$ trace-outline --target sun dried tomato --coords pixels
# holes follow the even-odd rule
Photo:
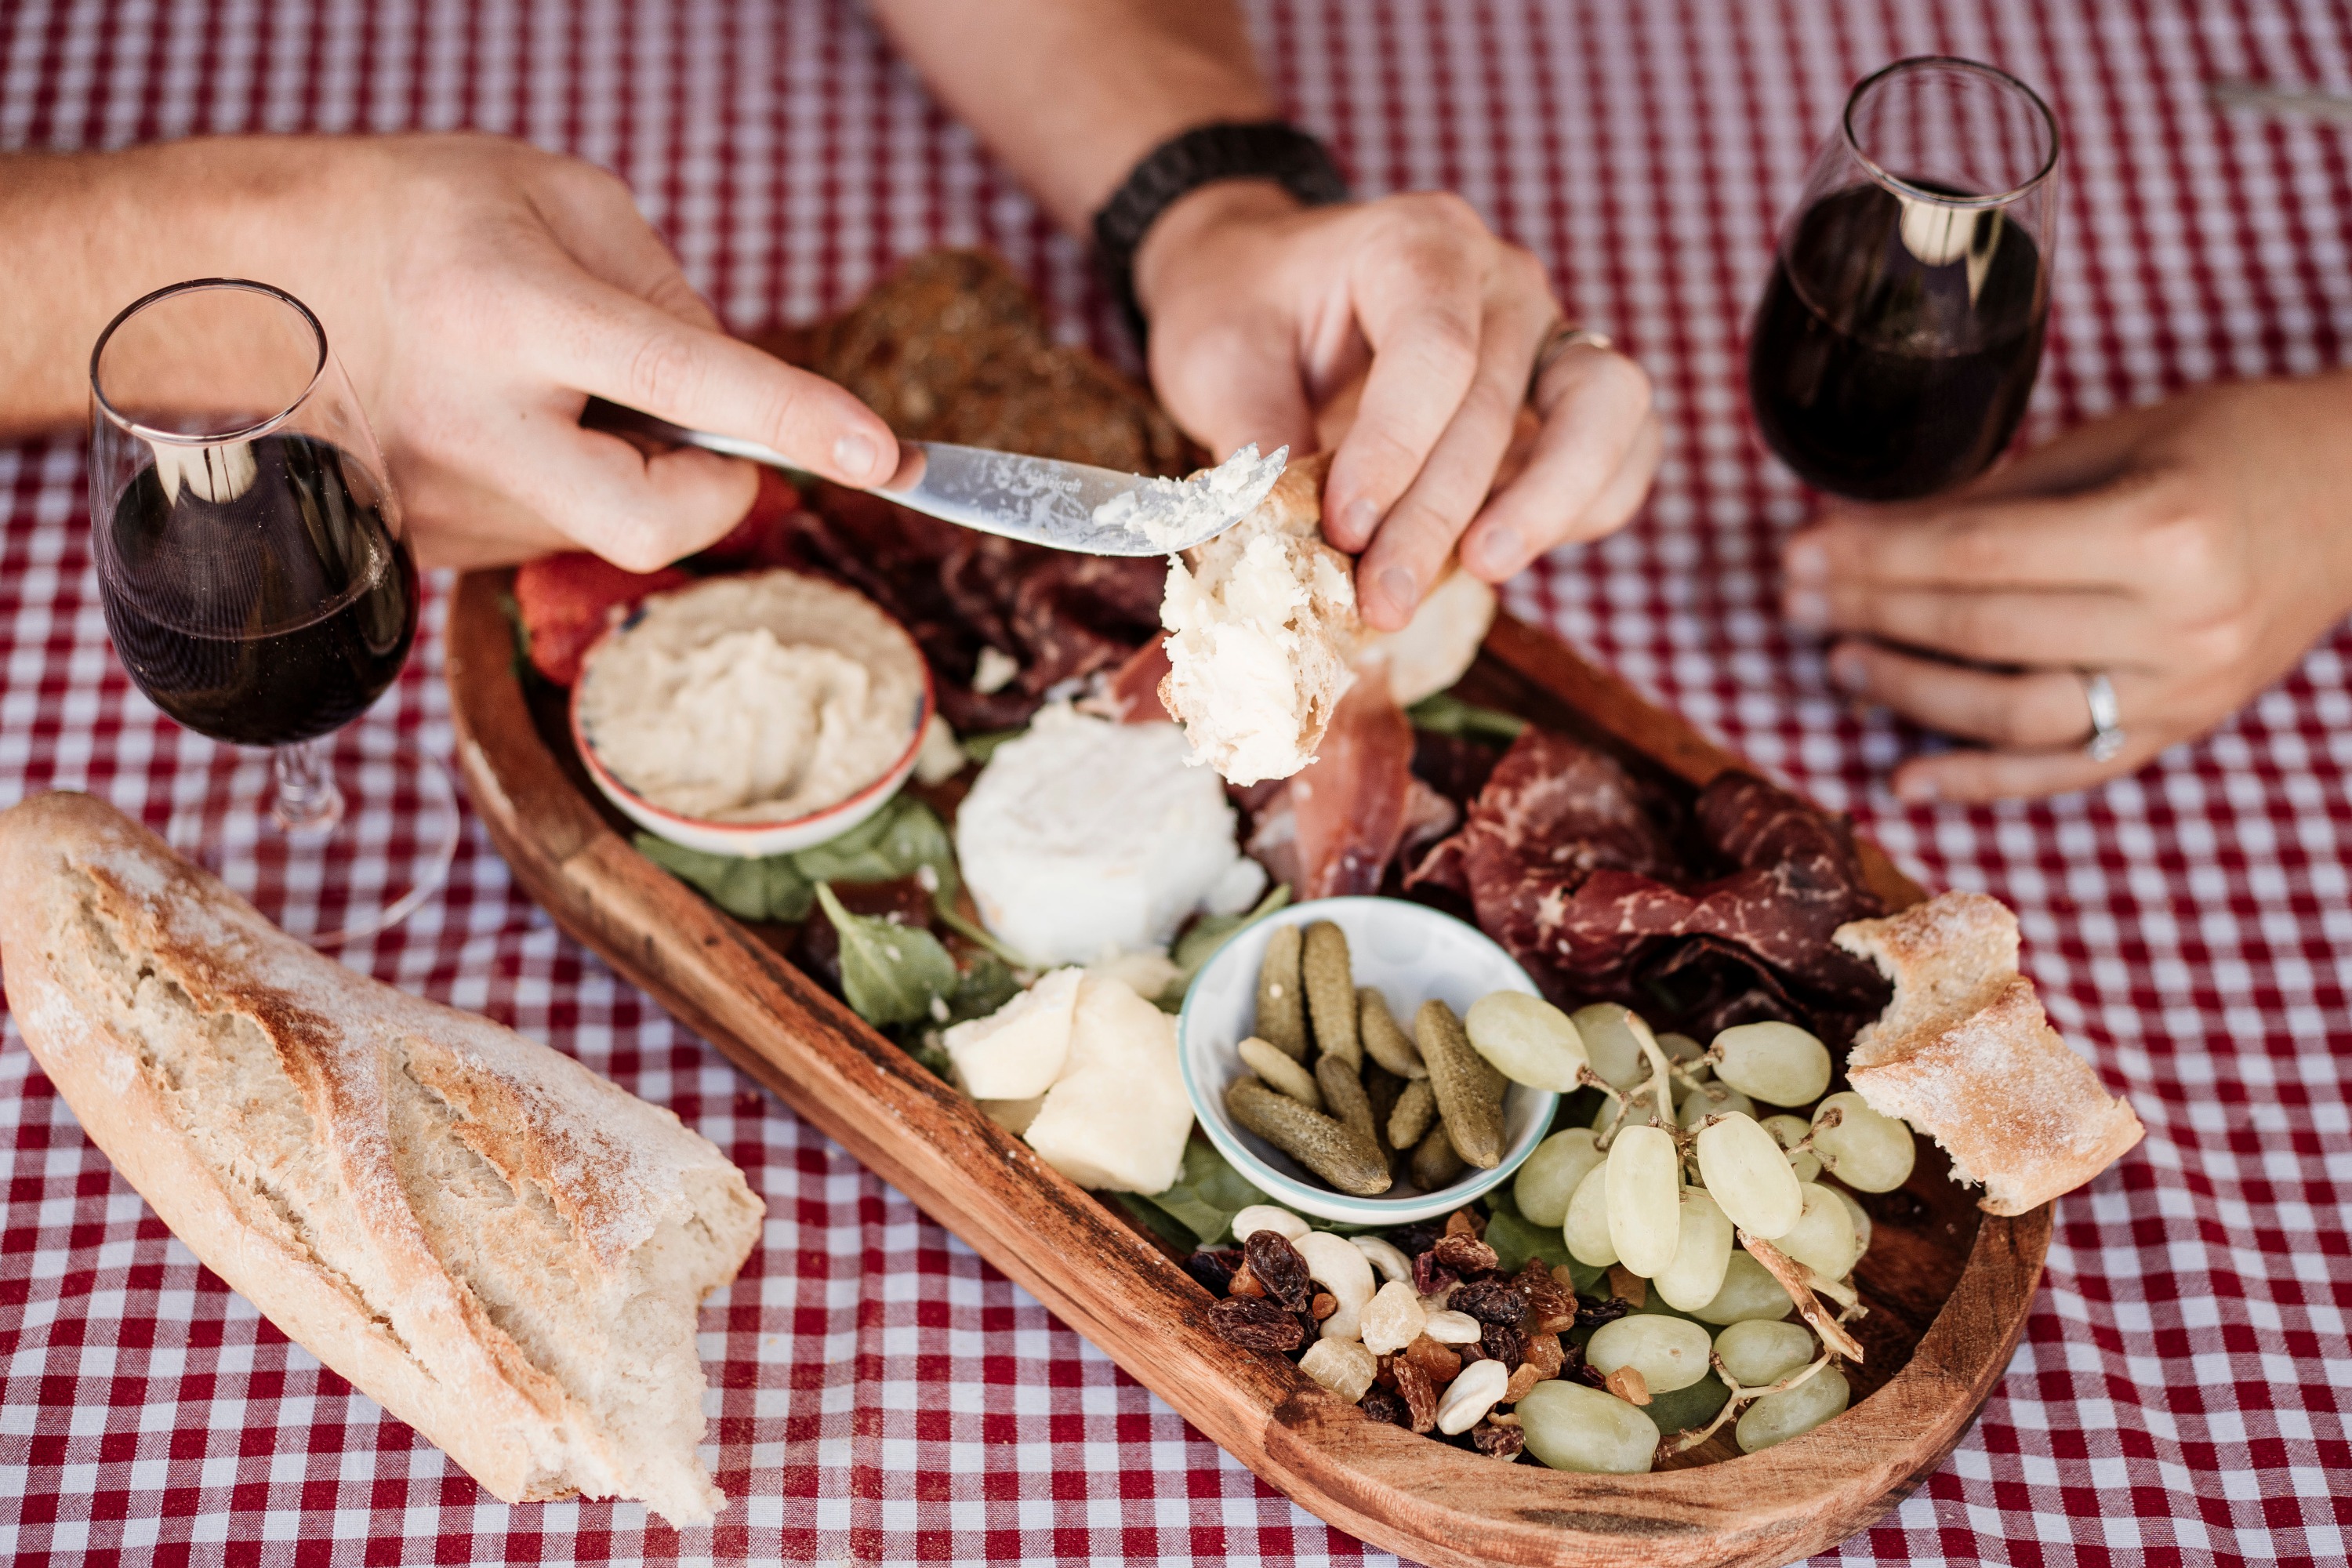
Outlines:
[[[1306,1334],[1297,1317],[1269,1300],[1233,1298],[1214,1303],[1210,1311],[1211,1328],[1228,1342],[1251,1349],[1284,1352],[1295,1351],[1305,1342]]]
[[[1247,1267],[1269,1297],[1295,1312],[1307,1309],[1314,1290],[1307,1263],[1286,1237],[1270,1228],[1255,1231],[1244,1244]]]

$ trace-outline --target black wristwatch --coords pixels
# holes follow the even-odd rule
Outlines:
[[[1229,179],[1273,180],[1306,205],[1330,205],[1349,200],[1348,182],[1328,148],[1314,136],[1284,121],[1210,124],[1183,132],[1160,144],[1140,161],[1103,205],[1093,222],[1098,265],[1140,343],[1148,330],[1135,296],[1132,268],[1136,252],[1153,223],[1177,200],[1205,184]]]

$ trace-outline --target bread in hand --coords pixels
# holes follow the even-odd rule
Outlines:
[[[563,1055],[478,1016],[421,1000],[358,974],[288,936],[139,825],[87,795],[52,793],[0,812],[0,949],[8,1001],[36,1057],[94,1142],[195,1255],[313,1354],[446,1451],[492,1493],[509,1501],[614,1496],[641,1499],[676,1525],[707,1521],[722,1500],[698,1459],[704,1384],[694,1340],[698,1302],[733,1277],[757,1238],[764,1207],[724,1154],[667,1111],[634,1098]]]
[[[2106,1093],[2093,1068],[2051,1027],[2032,984],[2017,972],[2018,929],[2014,915],[1996,900],[1979,894],[1951,891],[1888,918],[1847,923],[1833,933],[1838,947],[1874,962],[1895,984],[1895,996],[1879,1019],[1857,1033],[1848,1057],[1848,1079],[1872,1109],[1906,1121],[1951,1153],[1954,1177],[1986,1186],[1979,1206],[1995,1215],[2020,1215],[2092,1179],[2140,1140],[2144,1130],[2127,1103]]]

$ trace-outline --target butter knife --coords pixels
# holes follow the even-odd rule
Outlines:
[[[919,455],[912,480],[895,489],[866,487],[872,494],[962,527],[1055,549],[1106,556],[1164,555],[1202,544],[1236,522],[1262,500],[1285,467],[1286,450],[1255,461],[1213,488],[1198,479],[1174,481],[1091,466],[940,442],[900,441],[900,447]],[[783,455],[752,441],[680,426],[635,409],[591,396],[580,420],[585,427],[698,447],[782,468],[796,468]],[[1146,521],[1122,521],[1141,512]]]

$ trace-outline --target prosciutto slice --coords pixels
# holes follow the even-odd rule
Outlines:
[[[1286,795],[1294,817],[1299,897],[1308,899],[1376,892],[1405,830],[1414,739],[1409,720],[1394,700],[1383,673],[1360,674],[1339,701],[1314,762],[1290,779]]]

